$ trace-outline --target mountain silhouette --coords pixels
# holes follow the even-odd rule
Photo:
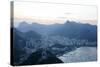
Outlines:
[[[24,55],[25,51],[23,49],[25,46],[25,41],[27,41],[18,34],[23,34],[15,28],[10,29],[13,30],[13,45],[12,43],[13,47],[12,50],[13,48],[13,62],[14,64],[18,64],[22,55]]]
[[[25,32],[25,34],[28,39],[32,38],[33,39],[40,39],[41,37],[42,36],[34,31],[27,31],[29,32]]]
[[[37,33],[33,31],[30,31],[25,33],[21,32],[15,28],[11,28],[12,31],[13,29],[13,42],[12,40],[13,44],[12,43],[13,47],[12,50],[13,48],[13,56],[14,60],[13,58],[14,64],[18,65],[16,64],[19,64],[21,61],[21,57],[22,59],[24,54],[25,55],[26,54],[26,50],[23,48],[28,47],[26,44],[27,41],[31,39],[36,40],[36,41],[40,39],[41,36]]]
[[[39,49],[39,50],[31,54],[26,60],[21,63],[21,65],[27,65],[40,64],[49,64],[60,63],[64,63],[54,55],[49,51],[44,49]]]
[[[82,39],[92,41],[97,41],[97,27],[94,25],[87,24],[77,23],[73,21],[72,22],[70,21],[66,21],[66,23],[61,25],[62,26],[57,27],[52,34],[53,35],[57,35],[64,36],[71,39],[75,38],[76,39]]]
[[[28,24],[24,23],[20,23],[18,27],[16,28],[19,30],[23,32],[24,31],[28,31],[32,30],[38,33],[44,35],[42,34],[46,34],[45,33],[51,36],[60,35],[60,36],[64,36],[68,38],[73,39],[73,38],[76,39],[86,39],[90,41],[97,41],[97,26],[95,25],[86,24],[78,23],[74,21],[67,21],[63,24],[59,24],[45,25],[36,23]]]

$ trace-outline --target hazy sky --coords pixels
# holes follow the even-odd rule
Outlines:
[[[28,21],[29,23],[36,22],[34,23],[47,24],[62,23],[63,23],[67,20],[69,20],[82,21],[82,23],[86,23],[95,24],[96,26],[97,22],[97,10],[96,6],[92,6],[76,5],[59,4],[49,3],[50,4],[46,3],[28,2],[14,2],[14,21],[18,23],[20,23],[22,21]]]

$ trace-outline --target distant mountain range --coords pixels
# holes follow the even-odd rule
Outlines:
[[[79,39],[86,39],[90,41],[97,41],[97,26],[95,25],[86,24],[78,23],[74,21],[67,21],[63,24],[58,24],[46,25],[35,23],[29,24],[26,22],[21,22],[17,28],[19,31],[23,32],[34,31],[42,35],[54,36],[57,35],[64,36],[68,38],[72,38],[70,39],[74,38]]]

